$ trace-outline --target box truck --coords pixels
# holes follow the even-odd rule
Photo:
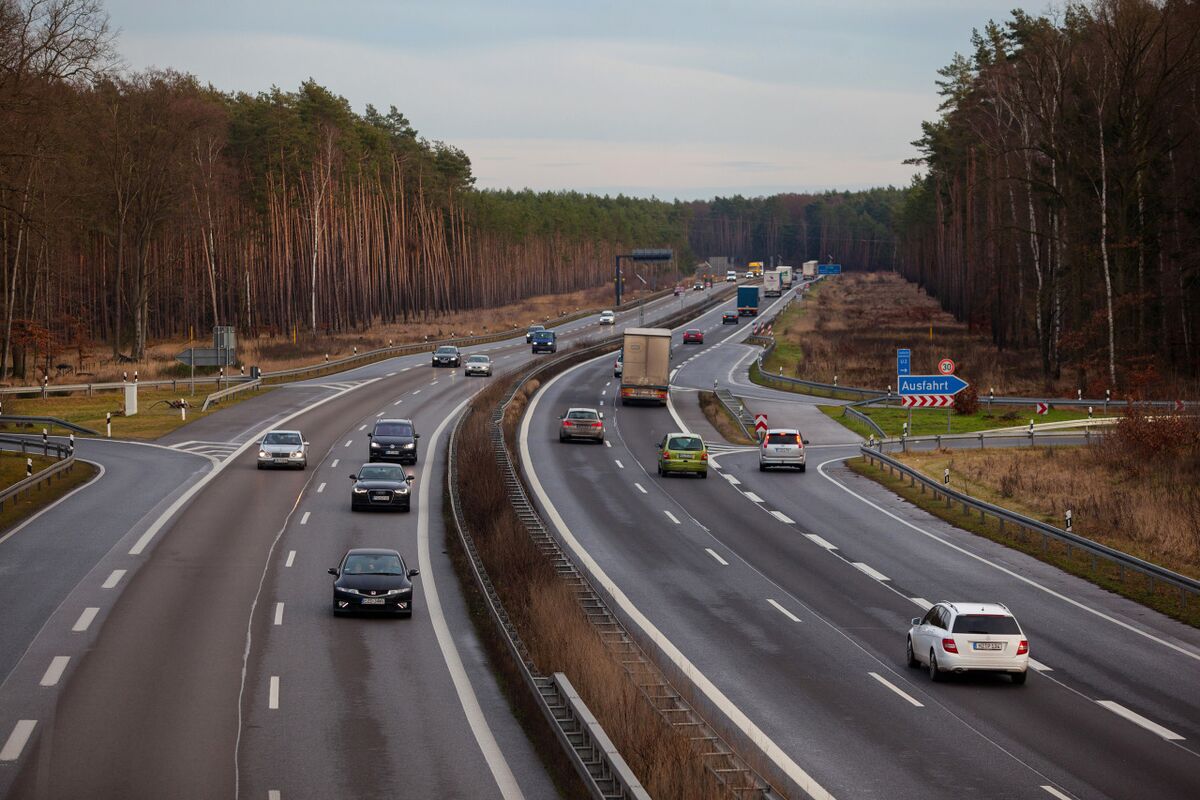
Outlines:
[[[793,270],[791,266],[784,266],[782,265],[777,267],[777,271],[779,272],[781,285],[783,291],[786,291],[792,287],[793,281]]]
[[[737,298],[738,312],[739,316],[756,316],[758,312],[759,300],[759,291],[757,286],[740,286],[738,289]]]
[[[658,328],[632,328],[625,331],[623,342],[623,362],[620,387],[621,405],[642,402],[665,405],[668,397],[671,347],[671,330]]]
[[[763,289],[763,293],[765,297],[780,297],[782,291],[780,274],[778,270],[769,270],[763,273],[764,280]]]
[[[817,277],[818,269],[818,262],[814,260],[803,262],[802,269],[802,276],[806,279],[813,279]]]

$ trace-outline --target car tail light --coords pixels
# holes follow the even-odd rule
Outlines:
[[[803,448],[803,440],[801,436],[800,435],[796,435],[795,440],[796,444],[801,448]]]
[[[662,458],[666,460],[668,460],[672,457],[669,451],[664,450],[662,454]]]
[[[572,423],[568,420],[563,420],[563,423],[562,423],[564,427],[570,427]]]
[[[600,428],[604,425],[603,424],[602,422],[595,422],[590,426],[593,428]]]
[[[1028,640],[1020,640],[1017,649],[1017,655],[1024,655],[1028,653]]]
[[[701,455],[701,460],[703,461],[707,461],[708,459],[708,453],[706,452],[702,452]]]
[[[942,638],[942,645],[944,650],[949,653],[958,653],[957,647],[954,639],[950,638]]]

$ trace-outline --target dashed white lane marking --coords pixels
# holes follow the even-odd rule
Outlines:
[[[324,490],[327,484],[323,481],[318,487],[316,491],[321,494]]]
[[[679,519],[674,516],[669,510],[664,510],[664,514],[675,524],[681,524]]]
[[[275,607],[274,618],[274,625],[278,626],[282,625],[284,609],[284,602],[277,602]]]
[[[605,440],[605,446],[609,448],[613,447],[612,446],[610,441]]]
[[[386,377],[393,377],[397,375],[397,372],[390,372],[386,374]]]
[[[381,412],[383,411],[376,413],[376,418],[379,418],[383,416],[385,412]]]
[[[15,725],[13,730],[0,752],[0,762],[9,762],[17,760],[37,724],[37,720],[19,720]]]
[[[288,555],[284,566],[289,568],[293,566],[297,551],[291,550]]]
[[[302,525],[306,525],[310,517],[311,513],[312,512],[306,511],[302,516],[300,523]]]
[[[770,513],[782,522],[788,524],[794,524],[794,520],[788,517],[780,511],[776,510],[772,510]]]
[[[414,396],[420,393],[421,390],[419,389],[415,390],[414,389],[413,394]]]
[[[642,493],[647,495],[647,490],[639,483],[634,482],[634,486]]]
[[[433,380],[430,385],[437,385],[439,381],[437,380]]]
[[[1054,671],[1050,667],[1032,658],[1028,658],[1028,666],[1039,672],[1045,672]]]
[[[368,425],[364,424],[362,426],[361,424],[358,430],[361,431],[365,430],[367,426]]]
[[[1072,798],[1049,785],[1042,785],[1040,788],[1059,800],[1072,800]]]
[[[851,562],[853,566],[854,566],[867,575],[878,581],[886,581],[891,580],[886,576],[863,562]]]
[[[50,687],[56,685],[59,681],[66,667],[70,660],[69,656],[56,656],[52,660],[46,671],[40,681],[40,685],[44,687]]]
[[[746,498],[755,503],[762,503],[763,499],[755,493],[746,491],[744,494]]]
[[[270,678],[269,691],[269,709],[276,710],[279,708],[279,700],[280,680],[278,676],[273,676]]]
[[[403,402],[402,400],[398,400],[393,403],[393,406],[397,406],[399,405]]]
[[[624,466],[620,460],[614,459],[615,462],[619,469],[624,469]]]
[[[606,389],[604,390],[602,390],[601,395],[606,395],[607,391]]]
[[[280,790],[268,790],[268,800],[281,800],[281,794]]]
[[[605,383],[606,388],[607,387],[611,385],[611,381],[609,381]]]
[[[331,463],[331,468],[335,468],[338,466],[340,459],[333,459]]]
[[[867,672],[870,676],[915,707],[920,708],[924,707],[923,704],[883,677],[875,672]]]
[[[72,632],[82,632],[86,631],[94,619],[97,615],[99,611],[99,607],[86,607],[83,611],[75,623],[72,628]]]
[[[117,585],[126,573],[126,570],[122,569],[115,569],[110,574],[103,584],[101,588],[106,589],[112,589]]]
[[[909,599],[923,610],[927,610],[926,611],[932,607],[932,603],[924,598],[918,597],[910,597]]]
[[[705,548],[706,552],[719,563],[724,566],[728,566],[728,562],[712,549],[710,548]]]
[[[347,440],[344,445],[344,447],[348,447],[347,448],[351,446],[353,442],[353,440]]]
[[[770,604],[780,612],[790,619],[795,622],[801,622],[800,618],[795,615],[776,601],[773,599],[768,598],[767,602]]]
[[[1104,707],[1124,718],[1165,739],[1176,741],[1184,740],[1185,737],[1181,736],[1114,701],[1102,700],[1097,702]]]
[[[732,485],[736,486],[741,484],[740,480],[731,474],[727,473],[724,473],[724,478]]]
[[[834,550],[838,549],[837,547],[820,536],[816,534],[803,534],[817,545],[828,550]]]
[[[412,368],[413,367],[409,366],[401,369],[400,372],[406,372],[412,369]]]

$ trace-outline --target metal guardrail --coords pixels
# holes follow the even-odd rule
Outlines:
[[[213,384],[219,386],[249,380],[246,376],[217,376],[186,378],[91,383],[71,384],[52,384],[11,387],[0,387],[0,395],[40,395],[44,398],[52,394],[67,394],[83,392],[90,396],[92,392],[121,389],[133,382],[140,387],[162,388],[170,386],[174,392],[180,386]]]
[[[49,441],[44,438],[40,441],[23,437],[0,436],[0,447],[11,446],[15,452],[15,447],[20,446],[22,455],[40,449],[47,457],[52,449],[58,461],[50,466],[31,475],[0,491],[0,511],[2,511],[6,502],[31,489],[39,488],[43,482],[52,481],[59,473],[70,472],[75,465],[74,446]]]
[[[1092,555],[1092,571],[1096,572],[1096,560],[1101,558],[1118,565],[1121,582],[1127,569],[1148,577],[1148,588],[1153,592],[1158,581],[1179,588],[1181,606],[1186,607],[1188,594],[1200,594],[1200,581],[1191,578],[1081,536],[981,500],[942,484],[869,445],[864,445],[859,449],[864,458],[873,465],[877,462],[892,475],[908,476],[911,486],[920,483],[923,493],[927,487],[936,501],[944,497],[948,507],[953,503],[961,504],[965,514],[973,510],[979,512],[981,520],[990,515],[998,520],[1003,534],[1006,524],[1016,525],[1018,531],[1026,531],[1042,537],[1042,548],[1046,552],[1050,538],[1065,544],[1070,558],[1073,548],[1078,548]]]
[[[0,415],[0,424],[39,425],[50,427],[59,427],[72,432],[89,435],[98,435],[98,432],[80,425],[56,417],[42,416],[8,415]]]
[[[1027,428],[1009,428],[960,433],[918,435],[883,438],[877,441],[872,437],[868,446],[877,447],[899,447],[901,451],[907,453],[910,445],[933,443],[939,450],[944,442],[963,441],[977,441],[982,449],[988,440],[1019,440],[1030,446],[1036,445],[1038,439],[1049,440],[1052,444],[1055,439],[1067,439],[1076,440],[1083,438],[1085,444],[1091,444],[1093,436],[1100,437],[1092,430],[1102,425],[1092,424],[1077,426],[1083,430],[1057,427],[1049,429],[1035,426],[1034,431]],[[1086,423],[1098,421],[1082,420]]]
[[[737,398],[727,389],[715,389],[714,394],[727,412],[733,416],[747,437],[753,441],[756,439],[754,417],[747,411],[743,402]]]
[[[229,397],[247,390],[253,390],[261,387],[262,383],[262,378],[251,380],[247,382],[238,384],[212,393],[207,396],[202,406],[201,411],[206,412],[212,404],[218,403],[223,400]]]
[[[849,406],[843,406],[843,415],[849,415],[867,425],[882,439],[887,436],[884,430],[872,419],[866,415]]]

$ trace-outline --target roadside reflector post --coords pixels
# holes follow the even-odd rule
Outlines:
[[[186,422],[186,412],[187,406],[185,401],[181,397],[180,401],[181,421]]]
[[[1077,389],[1077,400],[1081,400],[1082,398],[1082,389]]]
[[[1067,509],[1065,513],[1065,530],[1068,532],[1072,532],[1073,522],[1073,514],[1071,509]]]
[[[46,399],[48,392],[48,374],[44,374],[43,376],[42,399]]]
[[[111,418],[112,416],[111,412],[106,412],[106,438],[111,438]]]
[[[1089,405],[1088,410],[1088,418],[1089,420],[1093,418],[1093,407]]]
[[[838,384],[838,376],[835,374],[833,378],[833,385],[836,387]]]
[[[134,374],[134,381],[135,385],[139,381],[138,370],[135,369]]]
[[[783,373],[783,368],[781,364],[779,367],[778,375],[782,377]]]
[[[908,436],[909,428],[909,423],[905,421],[902,425],[902,438]]]
[[[989,412],[991,411],[994,400],[994,387],[990,387],[989,390],[989,405],[988,403]]]
[[[1034,421],[1031,417],[1029,424],[1029,428],[1028,431],[1032,439],[1034,432]]]
[[[128,373],[127,371],[123,371],[122,376],[123,374],[123,383],[127,383],[128,381]]]
[[[72,431],[69,435],[69,452],[72,456],[75,448],[75,439],[74,434]]]
[[[950,470],[947,466],[944,471],[943,481],[944,485],[949,485],[950,479]]]
[[[357,348],[356,344],[353,348],[353,355],[356,356],[357,354]]]
[[[325,355],[325,362],[328,363],[329,359],[329,355],[327,352]],[[428,338],[427,335],[426,338]]]
[[[27,473],[27,477],[31,477],[33,473],[32,461],[32,457],[27,457],[26,464]]]

